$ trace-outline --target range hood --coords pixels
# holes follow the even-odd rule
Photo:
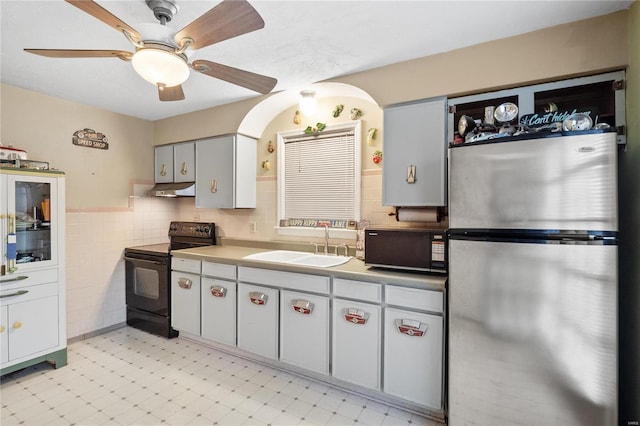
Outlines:
[[[183,182],[181,183],[156,183],[154,187],[150,190],[148,194],[153,196],[166,197],[195,197],[195,182]]]

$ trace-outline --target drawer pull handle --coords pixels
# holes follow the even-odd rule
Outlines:
[[[160,174],[162,176],[166,176],[167,173],[166,164],[162,164]]]
[[[5,326],[0,326],[0,333],[2,333],[6,331],[6,330]]]
[[[216,179],[212,179],[211,181],[210,190],[211,193],[216,193],[217,191],[217,181]]]
[[[0,280],[0,284],[4,284],[5,283],[19,281],[24,280],[28,278],[28,276],[17,276],[6,279],[4,279]]]
[[[311,314],[314,308],[314,304],[310,302],[302,299],[293,299],[291,302],[292,309],[297,312],[301,314],[307,315]]]
[[[259,305],[261,306],[266,304],[268,297],[266,294],[259,292],[250,292],[249,295],[250,300],[252,304]]]
[[[220,298],[224,298],[226,295],[227,289],[221,286],[211,286],[210,288],[210,292],[212,296]]]
[[[18,329],[22,327],[22,323],[18,321],[17,321],[13,324],[13,328],[16,329]]]
[[[428,329],[428,325],[415,320],[403,319],[401,320],[396,320],[396,325],[399,332],[408,336],[416,337],[420,337],[424,335]]]
[[[369,314],[361,310],[353,308],[347,308],[343,310],[344,314],[344,318],[347,322],[358,325],[365,325],[369,317]]]
[[[187,173],[187,167],[186,162],[182,162],[181,169],[181,173],[182,175],[186,175]]]
[[[178,280],[178,284],[180,288],[186,289],[190,289],[192,285],[192,280],[191,280],[187,278],[181,278]]]
[[[29,292],[28,290],[20,290],[18,291],[13,293],[0,295],[0,298],[11,297],[16,296],[23,295]]]

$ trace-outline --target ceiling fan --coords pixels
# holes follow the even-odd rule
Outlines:
[[[181,84],[189,77],[190,69],[263,94],[269,93],[277,83],[276,79],[203,59],[193,60],[190,64],[185,52],[189,49],[199,49],[215,43],[263,28],[265,24],[258,12],[245,0],[224,0],[176,33],[164,25],[179,11],[174,0],[146,0],[146,4],[153,12],[160,24],[145,25],[144,36],[133,28],[92,0],[66,0],[67,2],[121,32],[136,48],[135,52],[119,50],[30,49],[23,49],[27,52],[54,58],[118,58],[124,61],[131,61],[134,69],[144,79],[157,86],[160,101],[174,101],[186,99]]]

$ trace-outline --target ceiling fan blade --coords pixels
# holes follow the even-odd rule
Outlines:
[[[98,4],[91,0],[64,0],[76,7],[89,14],[117,30],[122,33],[124,29],[132,36],[134,40],[140,41],[142,38],[140,34],[133,28],[104,8]]]
[[[185,96],[181,85],[171,87],[161,86],[159,84],[158,89],[159,97],[160,101],[175,101],[184,100]]]
[[[236,85],[250,89],[263,94],[267,94],[275,87],[277,80],[273,78],[243,70],[213,62],[206,60],[195,60],[191,65],[193,69],[209,76],[223,80]]]
[[[177,33],[175,37],[176,42],[180,47],[181,41],[185,38],[189,38],[193,40],[191,47],[197,49],[231,38],[263,28],[265,24],[263,20],[256,10],[246,0],[223,0],[223,1],[189,24]]]
[[[125,61],[130,61],[133,56],[133,53],[127,51],[117,50],[85,50],[63,49],[24,49],[26,52],[38,55],[54,58],[88,58],[111,57],[115,57]]]

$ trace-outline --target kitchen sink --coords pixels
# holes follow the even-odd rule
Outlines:
[[[297,265],[319,267],[331,267],[340,265],[349,261],[352,258],[348,256],[340,256],[313,254],[306,252],[279,250],[252,254],[244,257],[244,259],[288,264]]]

